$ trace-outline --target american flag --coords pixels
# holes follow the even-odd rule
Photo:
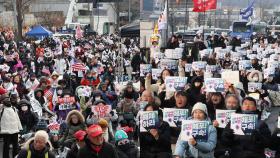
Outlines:
[[[74,64],[70,67],[72,67],[72,71],[86,71],[86,66],[84,64],[80,63],[75,63],[77,64]]]
[[[46,89],[44,96],[48,99],[46,100],[50,100],[50,99],[53,95],[54,94],[54,90],[51,88],[47,90]]]

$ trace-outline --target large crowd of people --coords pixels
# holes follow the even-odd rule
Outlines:
[[[148,56],[144,57],[139,48],[139,38],[122,38],[116,33],[109,35],[96,35],[81,37],[49,37],[39,41],[28,39],[22,42],[15,42],[12,31],[2,29],[0,37],[0,70],[1,74],[0,85],[0,136],[3,140],[3,158],[15,157],[22,158],[53,158],[58,156],[69,158],[174,158],[251,158],[280,157],[280,149],[279,128],[276,121],[273,129],[268,125],[267,120],[273,106],[279,106],[279,94],[280,74],[279,68],[280,48],[280,38],[273,36],[264,37],[254,34],[250,41],[244,42],[241,37],[228,38],[226,32],[219,36],[212,33],[204,40],[201,32],[197,33],[193,43],[186,43],[181,36],[172,36],[165,50],[161,49],[157,40],[153,41]],[[194,135],[186,141],[184,137],[182,119],[176,127],[171,126],[164,118],[164,112],[165,108],[180,109],[188,109],[188,117],[184,120],[207,122],[207,140],[198,139]],[[256,125],[250,132],[243,135],[235,133],[232,126],[233,122],[228,122],[225,127],[221,127],[217,117],[217,110],[234,110],[236,114],[257,115]],[[238,82],[233,83],[225,80],[222,91],[207,91],[207,85],[205,81],[210,78],[223,78],[221,74],[226,71],[238,72]],[[141,132],[141,116],[144,111],[149,112],[157,111],[159,125],[145,132]],[[166,78],[171,77],[188,77],[182,88],[171,91]],[[174,57],[175,65],[164,65],[164,60],[168,58],[168,49],[181,52],[180,57]],[[150,72],[142,75],[141,64],[151,64],[152,69],[160,69],[158,76]],[[261,87],[252,89],[250,83],[260,83]],[[241,65],[244,60],[249,61],[249,65]],[[206,63],[201,65],[195,65],[195,63]],[[208,69],[212,65],[216,69]]]

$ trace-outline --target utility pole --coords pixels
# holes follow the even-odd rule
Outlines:
[[[131,0],[128,0],[128,18],[130,24],[131,21]]]
[[[117,25],[116,28],[117,26],[116,30],[119,30],[120,24],[120,20],[119,22],[120,16],[119,18],[120,9],[119,0],[115,0],[118,2],[115,3],[116,7],[116,13],[117,17],[116,21]]]

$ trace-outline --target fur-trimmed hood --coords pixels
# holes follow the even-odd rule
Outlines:
[[[77,115],[80,123],[84,123],[85,121],[85,120],[82,114],[80,114],[82,113],[77,110],[73,110],[69,112],[66,118],[66,121],[67,125],[70,125],[70,121],[72,121],[70,119],[73,114]]]
[[[263,80],[263,76],[262,72],[261,72],[257,70],[254,70],[250,73],[249,74],[247,78],[250,82],[262,82]],[[257,74],[259,79],[257,80],[259,81],[254,81],[253,77],[256,73]]]
[[[23,149],[27,149],[25,150],[30,149],[30,145],[34,142],[35,138],[36,137],[33,137],[31,138],[24,144]],[[47,148],[50,152],[51,151],[54,149],[50,141],[48,139],[47,144]]]

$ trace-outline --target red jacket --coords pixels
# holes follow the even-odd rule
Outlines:
[[[97,86],[100,82],[99,76],[96,80],[92,80],[92,82],[89,80],[85,78],[84,77],[81,81],[81,85],[88,86]]]

